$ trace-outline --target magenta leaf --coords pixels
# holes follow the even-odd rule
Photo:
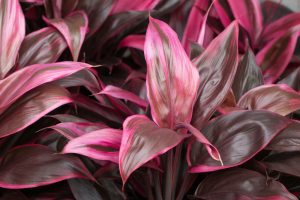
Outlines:
[[[202,132],[207,139],[218,149],[223,162],[224,166],[220,166],[220,162],[213,160],[204,147],[199,142],[194,142],[190,148],[190,160],[192,165],[189,172],[196,173],[214,171],[228,168],[240,165],[252,158],[269,144],[275,136],[276,136],[287,127],[290,122],[287,118],[267,111],[235,111],[218,118],[202,129]]]
[[[125,47],[135,48],[143,51],[144,50],[145,36],[143,35],[130,35],[126,37],[120,42],[119,46],[120,48]]]
[[[119,154],[118,149],[120,148],[122,137],[122,131],[120,130],[108,128],[103,128],[105,129],[98,130],[91,132],[70,140],[61,153],[74,153],[83,155],[93,159],[102,160],[106,160],[118,163],[119,159]]]
[[[121,12],[130,11],[137,11],[150,10],[154,8],[159,2],[161,0],[123,0],[121,1],[115,1],[111,14],[116,14]]]
[[[30,92],[23,96],[8,108],[7,110],[0,114],[0,138],[13,134],[27,127],[32,124],[45,115],[55,109],[65,104],[72,102],[72,101],[69,97],[68,91],[61,87],[53,85],[45,85]]]
[[[214,3],[214,7],[220,18],[220,20],[222,23],[224,27],[226,27],[233,21],[234,17],[231,11],[230,7],[228,3],[228,1],[220,0],[215,0]]]
[[[284,185],[277,181],[270,179],[261,174],[257,172],[246,169],[240,168],[232,169],[211,174],[205,178],[203,182],[199,185],[195,193],[195,197],[202,199],[239,199],[243,200],[258,199],[273,200],[277,199],[284,200],[296,200],[297,198],[292,194],[288,192]]]
[[[222,103],[231,87],[231,85],[234,79],[238,63],[238,48],[237,44],[238,40],[238,24],[234,22],[229,26],[220,34],[214,39],[200,56],[196,57],[193,61],[194,65],[198,68],[200,76],[201,82],[198,92],[198,97],[197,101],[195,105],[193,116],[193,125],[197,128],[202,127],[208,120],[220,104]]]
[[[248,49],[238,66],[234,81],[232,85],[232,88],[235,96],[237,100],[241,98],[242,95],[251,89],[261,85],[263,84],[263,78],[262,73],[260,69],[257,65],[255,61],[255,57],[253,53],[250,49]]]
[[[81,121],[82,122],[67,122],[59,123],[55,125],[46,128],[49,128],[55,130],[70,140],[81,136],[91,132],[94,131],[105,128],[107,128],[107,126],[105,124],[92,122],[84,121],[85,122]]]
[[[62,53],[67,47],[67,44],[64,39],[62,35],[55,29],[51,27],[47,27],[42,29],[38,30],[27,35],[24,39],[21,45],[19,55],[20,53],[19,64],[20,68],[30,65],[35,64],[40,64],[51,63],[56,62]]]
[[[264,48],[260,50],[256,56],[256,59],[257,63],[261,68],[263,72],[264,78],[264,82],[268,84],[270,83],[274,83],[279,77],[281,75],[288,65],[292,57],[295,48],[297,43],[298,33],[300,26],[296,29],[291,29],[285,32],[285,34],[279,38],[277,38],[268,43]]]
[[[298,121],[293,121],[292,123],[288,125],[288,127],[283,130],[280,134],[275,137],[272,141],[266,148],[267,149],[268,149],[280,152],[295,151],[300,151],[300,136],[299,131],[300,133],[300,122]]]
[[[27,92],[43,84],[57,80],[65,77],[75,73],[81,70],[92,67],[89,65],[84,63],[72,62],[58,62],[60,63],[40,64],[32,65],[17,71],[6,78],[0,81],[0,95],[1,99],[0,106],[0,114],[19,98]]]
[[[14,189],[31,188],[40,186],[47,185],[58,182],[64,180],[74,178],[81,178],[95,180],[81,161],[78,158],[67,155],[63,155],[57,154],[49,149],[48,147],[40,145],[26,145],[24,146],[20,146],[8,152],[2,159],[0,163],[0,187],[5,188]]]
[[[287,30],[288,30],[294,27],[298,27],[299,30],[300,22],[300,13],[291,13],[281,18],[266,26],[263,32],[262,39],[263,37],[264,41],[269,41],[275,38],[277,38],[285,34]]]
[[[257,0],[242,0],[236,1],[232,0],[228,0],[228,2],[235,18],[236,19],[238,20],[241,25],[248,33],[251,39],[252,44],[256,43],[258,40],[262,31],[263,21],[262,17],[262,13],[260,5],[260,2]]]
[[[74,62],[78,60],[80,50],[86,34],[87,33],[88,23],[88,18],[86,14],[82,11],[75,11],[63,19],[48,19],[44,18],[46,22],[54,27],[62,34],[68,45],[72,54]]]
[[[149,120],[146,116],[142,115],[135,115],[126,119],[123,125],[123,135],[120,149],[119,162],[120,173],[124,184],[133,172],[144,164],[156,157],[166,152],[171,149],[177,145],[187,137],[187,135],[179,134],[174,131],[170,129],[164,128],[160,128],[153,122]]]
[[[242,96],[238,103],[238,106],[250,110],[267,110],[284,116],[289,114],[299,109],[300,109],[300,94],[288,86],[283,84],[276,85],[265,85],[257,87],[252,89]]]
[[[146,108],[147,106],[147,102],[139,97],[133,93],[129,91],[123,90],[125,89],[120,88],[110,85],[106,86],[99,94],[103,94],[116,98],[120,99],[124,99],[132,102],[142,107],[142,108]]]
[[[20,5],[18,0],[0,0],[0,19],[1,23],[0,38],[0,79],[3,79],[12,68],[14,67],[18,53],[19,48],[24,38],[25,34],[25,21],[23,13]]]
[[[160,127],[168,127],[172,128],[178,122],[190,122],[194,103],[196,99],[197,92],[199,84],[199,75],[196,69],[189,59],[180,43],[176,34],[168,25],[161,21],[151,18],[150,19],[150,23],[147,30],[145,45],[145,56],[147,64],[147,94],[151,108],[151,112],[154,120]]]

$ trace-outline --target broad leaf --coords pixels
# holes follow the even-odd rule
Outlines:
[[[0,163],[0,187],[5,188],[14,189],[31,188],[40,186],[47,185],[58,182],[64,180],[74,178],[81,178],[94,180],[94,179],[84,165],[78,158],[67,155],[56,154],[47,147],[40,145],[24,145],[13,149],[4,156]]]
[[[259,199],[272,200],[270,199],[291,200],[295,200],[297,199],[293,194],[289,193],[287,189],[279,182],[271,179],[270,181],[268,178],[263,175],[257,172],[245,169],[240,168],[232,169],[211,174],[207,177],[204,180],[198,187],[195,193],[195,197],[202,199],[207,199],[211,200],[216,199],[240,199],[242,200]]]
[[[280,134],[275,137],[272,141],[266,148],[267,149],[268,149],[281,152],[294,151],[300,151],[300,122],[298,121],[293,121],[292,123],[288,125],[288,127],[283,130]]]
[[[281,75],[288,65],[291,59],[295,49],[297,41],[299,28],[296,29],[291,29],[285,32],[285,34],[279,38],[273,40],[267,44],[264,48],[260,50],[256,56],[256,61],[257,63],[261,68],[263,72],[264,78],[264,82],[268,84],[270,83],[274,83],[279,77]]]
[[[190,172],[196,173],[197,172],[208,172],[232,167],[240,165],[252,158],[269,144],[275,136],[276,136],[287,127],[290,121],[286,118],[276,114],[264,111],[237,111],[221,116],[202,129],[202,132],[207,139],[218,149],[224,165],[222,167],[219,162],[212,159],[203,146],[197,142],[192,143],[190,149],[190,157],[191,165]]]
[[[47,27],[42,29],[38,30],[27,35],[24,39],[20,48],[20,53],[19,64],[20,68],[22,68],[29,65],[38,64],[52,63],[57,61],[57,60],[65,49],[67,48],[67,44],[64,39],[62,35],[55,29],[51,27]]]
[[[111,14],[116,14],[122,12],[133,10],[134,11],[139,11],[150,10],[154,8],[158,3],[161,0],[120,0],[122,1],[115,1]]]
[[[161,127],[174,127],[176,122],[190,122],[199,84],[199,75],[196,69],[189,59],[180,43],[176,34],[168,25],[161,21],[151,18],[150,19],[150,23],[147,30],[146,36],[145,49],[144,51],[147,64],[147,82],[146,80],[149,103],[150,103],[152,116],[155,122]]]
[[[73,194],[76,200],[101,200],[103,199],[99,192],[98,192],[96,187],[93,184],[93,183],[88,180],[82,179],[71,179],[67,181]]]
[[[300,171],[299,167],[300,157],[300,151],[294,151],[292,152],[287,152],[275,153],[271,155],[264,159],[262,163],[268,168],[272,170],[274,170],[288,174],[300,177]]]
[[[208,120],[220,104],[222,103],[231,87],[236,72],[238,61],[238,24],[234,22],[228,27],[212,41],[202,54],[194,59],[193,62],[199,71],[201,82],[198,92],[198,97],[197,101],[195,105],[193,116],[193,125],[198,128],[202,127]]]
[[[228,2],[235,18],[236,19],[238,20],[241,25],[248,33],[251,39],[252,44],[256,43],[262,31],[263,22],[262,13],[260,5],[260,2],[256,0],[241,0],[237,1],[233,0],[228,0]]]
[[[133,172],[144,164],[156,157],[166,152],[180,143],[187,136],[185,135],[179,134],[174,131],[170,129],[164,128],[159,128],[155,123],[151,121],[146,117],[142,115],[135,115],[126,119],[123,125],[123,135],[120,150],[119,163],[120,172],[124,185],[128,178]]]
[[[300,94],[288,86],[283,84],[276,85],[265,85],[257,87],[252,89],[242,96],[238,103],[238,106],[250,110],[267,110],[284,116],[289,114],[299,109],[300,109]]]
[[[48,113],[57,108],[65,104],[72,102],[72,101],[69,97],[68,91],[58,86],[52,85],[46,85],[36,89],[28,93],[18,100],[13,104],[4,112],[0,116],[0,138],[13,134],[27,127],[35,122]]]
[[[0,79],[3,79],[10,70],[14,67],[18,53],[19,48],[24,38],[25,34],[25,21],[23,13],[20,5],[18,0],[0,0],[0,22],[1,26],[0,33]]]
[[[40,64],[32,65],[17,71],[6,78],[0,81],[0,95],[1,99],[0,106],[0,114],[19,98],[27,92],[34,88],[46,83],[54,81],[60,79],[75,73],[86,68],[92,67],[89,65],[84,63],[72,62],[58,62],[60,63]]]
[[[48,19],[44,18],[46,22],[54,27],[62,34],[68,45],[72,54],[74,62],[78,60],[80,50],[86,34],[87,33],[88,23],[88,18],[86,14],[82,11],[77,11],[68,15],[66,18],[62,19]]]
[[[83,155],[93,159],[102,160],[108,160],[113,162],[118,163],[119,159],[119,154],[118,149],[120,148],[122,136],[122,131],[120,130],[108,128],[103,129],[94,131],[83,135],[73,139],[65,146],[62,152],[65,153],[74,153]]]
[[[243,94],[252,89],[263,84],[263,78],[262,73],[260,69],[257,65],[255,61],[255,57],[253,53],[249,48],[240,62],[238,66],[234,81],[232,85],[232,88],[235,96],[237,100],[239,100]]]

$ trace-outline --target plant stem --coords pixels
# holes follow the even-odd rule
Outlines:
[[[167,154],[167,161],[165,170],[166,174],[165,179],[165,188],[164,199],[167,200],[173,200],[172,197],[172,193],[173,187],[172,189],[173,183],[173,150],[169,150]]]

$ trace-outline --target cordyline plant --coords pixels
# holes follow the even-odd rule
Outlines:
[[[300,124],[299,120],[300,100],[300,54],[298,40],[300,28],[300,13],[293,12],[282,4],[271,1],[246,0],[78,0],[0,0],[0,200],[54,199],[65,200],[139,199],[162,200],[201,199],[226,200],[241,199],[292,200],[300,198]]]

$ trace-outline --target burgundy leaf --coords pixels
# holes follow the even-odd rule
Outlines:
[[[234,81],[232,85],[232,88],[235,96],[237,100],[239,100],[243,94],[252,89],[263,84],[263,78],[262,73],[260,69],[257,65],[255,61],[255,57],[253,53],[250,49],[248,49],[238,66]]]
[[[144,51],[147,64],[147,94],[151,108],[151,112],[154,120],[160,127],[168,127],[172,128],[178,122],[190,122],[193,108],[199,84],[199,75],[196,69],[189,59],[180,43],[176,34],[168,25],[161,21],[151,18],[150,19],[150,23],[147,30],[146,36],[145,49]]]
[[[118,149],[120,148],[122,136],[122,131],[120,130],[108,128],[103,129],[94,131],[83,135],[73,139],[64,147],[62,153],[74,153],[83,155],[93,159],[102,160],[108,160],[113,162],[118,163],[119,159],[119,154]]]
[[[115,1],[111,14],[116,14],[122,12],[133,10],[133,11],[137,11],[150,10],[154,8],[159,2],[161,0],[120,0],[119,1]]]
[[[60,79],[75,73],[81,70],[92,67],[89,65],[84,63],[72,62],[58,62],[60,63],[40,64],[32,65],[17,71],[6,78],[0,81],[0,95],[1,99],[0,106],[0,114],[19,98],[27,92],[43,84]]]
[[[294,50],[296,46],[298,36],[299,25],[298,29],[291,29],[285,32],[285,34],[279,38],[277,38],[268,43],[264,48],[260,50],[256,56],[256,59],[257,63],[261,68],[263,72],[264,78],[264,82],[268,84],[270,83],[274,83],[276,81],[286,68],[290,61],[292,57]]]
[[[299,160],[300,162],[300,152],[298,151],[294,151],[292,152],[286,152],[276,153],[265,158],[262,163],[268,168],[272,170],[274,170],[288,174],[295,176],[300,177]]]
[[[293,194],[289,193],[287,189],[279,182],[271,179],[271,180],[259,173],[258,172],[240,168],[232,169],[211,174],[202,181],[195,192],[195,197],[203,199],[238,199],[242,200],[258,199],[273,200],[277,199],[284,200],[295,200],[297,199]]]
[[[191,165],[190,172],[196,173],[214,171],[240,165],[249,160],[268,145],[272,139],[287,127],[290,121],[286,118],[276,114],[264,111],[237,111],[221,116],[202,129],[202,132],[207,139],[218,149],[224,165],[222,167],[219,162],[212,159],[203,146],[197,142],[192,143],[190,149],[190,158]]]
[[[100,129],[107,128],[106,124],[90,122],[86,121],[87,122],[67,122],[59,123],[55,125],[46,128],[49,128],[55,130],[70,140],[75,139],[73,138],[79,137],[86,134]]]
[[[40,186],[47,185],[58,182],[64,180],[74,178],[81,178],[94,180],[94,179],[84,165],[78,158],[67,155],[63,155],[57,154],[49,149],[48,147],[39,145],[26,145],[15,148],[9,152],[1,159],[0,166],[0,187],[5,188],[14,189],[31,188]]]
[[[139,97],[137,96],[133,93],[117,87],[110,85],[106,86],[99,94],[103,94],[114,97],[114,98],[123,99],[130,101],[142,107],[142,108],[146,108],[147,106],[147,102]]]
[[[238,103],[238,106],[250,110],[267,110],[284,116],[289,114],[299,109],[300,109],[300,94],[288,86],[283,84],[276,85],[265,85],[257,87],[252,89],[242,96]]]
[[[57,108],[65,104],[72,102],[72,101],[69,97],[68,91],[58,86],[52,85],[47,85],[35,89],[28,93],[18,100],[13,104],[4,112],[0,116],[0,138],[13,134],[27,127],[35,122],[48,113]]]
[[[238,20],[241,25],[248,33],[251,39],[252,44],[256,43],[262,31],[263,21],[262,17],[262,13],[260,5],[260,2],[257,0],[242,0],[236,1],[232,0],[228,0],[228,2],[235,18],[236,19]]]
[[[71,51],[73,58],[74,62],[78,60],[80,50],[86,34],[87,33],[88,23],[88,18],[86,14],[82,11],[77,11],[68,15],[66,18],[62,19],[48,19],[44,18],[46,22],[54,27],[62,34],[68,45]]]
[[[300,13],[291,13],[281,18],[266,26],[263,32],[262,39],[263,37],[264,41],[269,41],[275,38],[277,38],[285,34],[287,30],[297,26],[298,28],[300,25]]]
[[[121,41],[119,45],[120,48],[125,47],[135,48],[143,51],[144,50],[145,36],[143,35],[130,35],[128,36]]]
[[[288,127],[283,130],[280,134],[275,137],[272,141],[266,148],[271,150],[284,152],[291,151],[300,151],[300,122],[298,121],[293,121],[292,123],[288,125]]]
[[[0,37],[0,79],[3,79],[15,64],[18,53],[19,48],[24,38],[25,34],[25,21],[23,13],[20,5],[18,0],[0,0],[0,20],[1,24]]]
[[[186,135],[179,134],[174,131],[170,129],[164,128],[160,128],[153,122],[143,115],[135,115],[126,119],[123,125],[123,135],[120,149],[119,162],[120,173],[124,184],[128,178],[133,172],[144,164],[156,157],[166,152],[180,143],[184,139],[188,136]]]
[[[56,62],[62,53],[66,48],[67,44],[61,34],[55,29],[51,27],[47,27],[42,29],[41,29],[31,33],[26,36],[21,45],[19,54],[19,67],[22,68],[29,65],[36,64],[40,64],[51,63]]]
[[[111,11],[113,4],[114,1],[112,0],[87,0],[81,1],[82,0],[78,1],[77,9],[80,10],[84,10],[85,12],[88,16],[89,20],[89,25],[88,23],[89,29],[88,36],[90,36],[96,32],[102,25],[109,15]]]
[[[220,104],[222,103],[231,87],[236,72],[238,61],[238,48],[237,44],[238,40],[238,24],[234,22],[229,26],[220,34],[213,40],[201,55],[193,60],[193,62],[198,69],[200,74],[201,83],[198,92],[198,97],[197,101],[195,105],[193,116],[193,125],[197,128],[202,127],[208,120]]]

